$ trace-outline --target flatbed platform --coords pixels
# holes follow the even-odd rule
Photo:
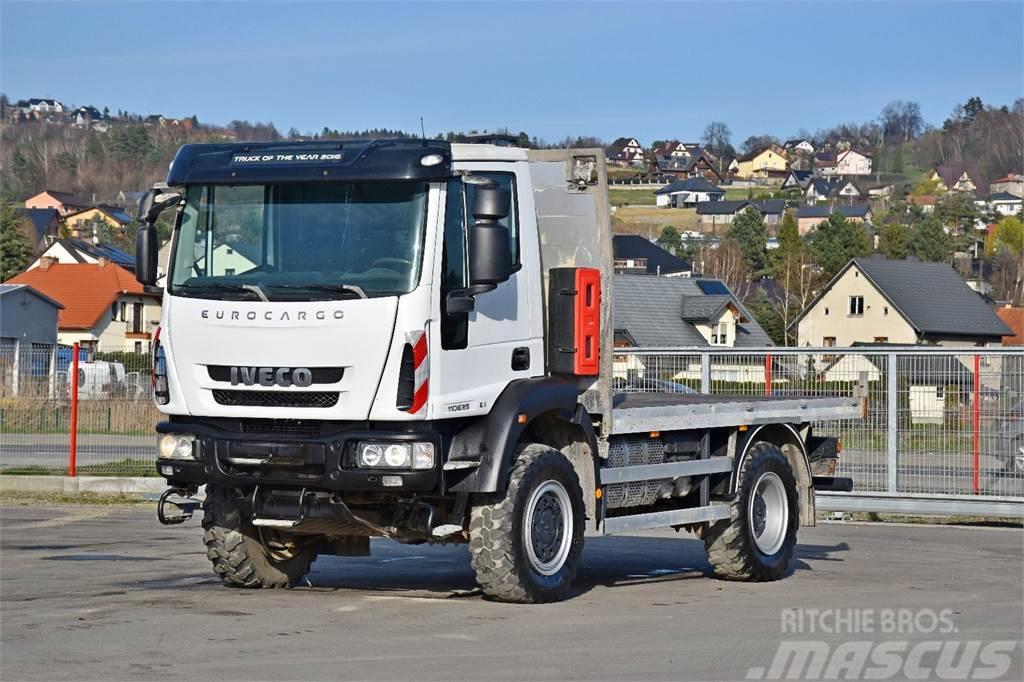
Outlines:
[[[861,412],[859,399],[848,397],[752,396],[715,395],[687,393],[650,392],[616,394],[613,399],[611,434],[622,434],[736,426],[769,423],[796,423],[858,418]]]

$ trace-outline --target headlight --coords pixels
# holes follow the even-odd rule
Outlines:
[[[435,461],[434,446],[431,442],[360,442],[357,447],[357,466],[364,468],[386,468],[426,470],[434,468]]]
[[[165,434],[160,437],[158,444],[159,457],[163,459],[169,459],[190,460],[195,459],[194,437],[190,434]]]

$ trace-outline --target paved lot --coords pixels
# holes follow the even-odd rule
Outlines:
[[[689,535],[662,532],[589,540],[577,594],[567,602],[539,607],[485,602],[475,589],[465,547],[405,546],[374,540],[374,557],[353,559],[324,557],[314,565],[310,586],[278,593],[226,589],[212,576],[202,548],[197,520],[171,529],[159,526],[148,508],[74,506],[61,508],[0,508],[0,677],[5,680],[227,679],[231,680],[408,679],[424,680],[533,679],[746,679],[749,668],[769,668],[782,640],[822,640],[832,647],[851,640],[1011,641],[1015,642],[1005,679],[1022,679],[1024,536],[1020,530],[831,523],[802,531],[795,569],[787,579],[771,584],[726,583],[707,578],[702,546]],[[782,634],[782,610],[794,607],[813,609],[909,609],[919,616],[915,632],[896,635],[863,630],[838,634]],[[938,634],[923,609],[950,609],[957,633]]]

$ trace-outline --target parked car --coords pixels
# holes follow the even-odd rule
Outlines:
[[[1024,399],[1019,399],[1009,409],[1001,412],[1004,416],[993,429],[994,433],[985,438],[984,442],[988,445],[988,455],[1003,462],[1005,469],[1010,472],[1024,474]]]
[[[78,374],[78,398],[95,398],[123,396],[125,392],[125,369],[122,363],[98,360],[93,362],[80,363]],[[71,388],[69,383],[67,390],[70,395]]]

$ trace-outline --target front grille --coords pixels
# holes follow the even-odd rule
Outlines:
[[[267,419],[244,419],[239,421],[241,433],[262,434],[285,434],[303,436],[319,436],[321,431],[321,422],[314,420]]]
[[[323,392],[263,391],[214,389],[212,393],[215,401],[220,405],[233,406],[250,406],[304,408],[328,408],[336,405],[339,397],[339,392]]]
[[[344,374],[344,367],[313,367],[309,368],[313,384],[333,384],[341,381]],[[231,380],[231,366],[210,365],[206,368],[211,381],[228,382]],[[276,374],[278,367],[271,367],[272,374]]]

